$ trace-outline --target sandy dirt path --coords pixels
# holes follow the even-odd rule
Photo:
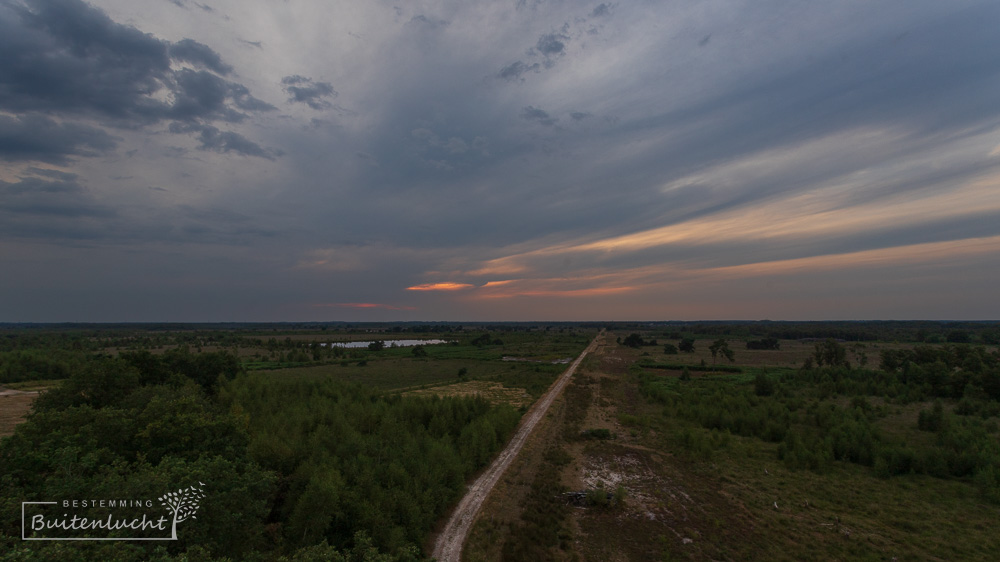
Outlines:
[[[432,556],[441,562],[459,562],[466,537],[482,504],[494,486],[522,448],[530,433],[545,414],[552,403],[568,383],[577,368],[587,354],[594,350],[604,335],[603,329],[592,342],[557,380],[548,391],[526,414],[513,438],[485,472],[471,485],[451,516],[435,543]]]

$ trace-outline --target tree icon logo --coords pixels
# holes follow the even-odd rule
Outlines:
[[[161,503],[165,507],[173,514],[172,528],[172,540],[177,540],[177,524],[191,518],[196,518],[195,514],[199,508],[200,502],[205,496],[202,487],[205,483],[199,482],[199,486],[190,486],[185,489],[179,489],[175,492],[169,492],[158,498]]]

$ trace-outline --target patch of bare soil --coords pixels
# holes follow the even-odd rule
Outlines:
[[[740,559],[739,554],[719,548],[717,543],[734,544],[733,536],[746,537],[752,534],[745,509],[718,490],[710,478],[692,471],[666,451],[651,449],[641,444],[656,442],[655,435],[649,428],[623,426],[619,421],[624,414],[639,420],[643,415],[656,415],[639,395],[637,384],[628,376],[629,350],[610,345],[602,350],[595,372],[589,373],[588,386],[594,397],[588,407],[583,426],[587,429],[609,429],[615,436],[610,440],[581,440],[568,445],[567,449],[575,459],[561,472],[564,486],[573,491],[602,490],[613,494],[621,486],[625,497],[623,505],[595,506],[575,506],[571,513],[575,550],[585,560],[615,561],[680,559]]]
[[[468,396],[479,395],[494,404],[506,403],[518,408],[532,403],[532,397],[523,388],[508,388],[495,381],[468,381],[459,383],[424,389],[413,390],[403,393],[403,395],[414,396]]]
[[[0,438],[13,434],[15,426],[23,421],[28,413],[34,400],[37,396],[39,392],[29,392],[14,390],[0,389]]]

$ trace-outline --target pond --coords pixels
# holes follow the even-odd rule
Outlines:
[[[327,345],[348,348],[366,348],[375,341],[382,341],[386,348],[399,347],[410,347],[420,345],[431,345],[448,343],[448,341],[439,339],[417,340],[419,339],[397,339],[395,340],[374,340],[362,341],[342,342],[322,343],[323,347]]]

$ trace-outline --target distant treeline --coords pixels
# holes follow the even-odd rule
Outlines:
[[[972,343],[992,345],[1000,345],[1000,322],[890,321],[789,322],[769,321],[720,321],[713,322],[621,322],[608,324],[607,329],[620,332],[641,331],[647,334],[651,333],[669,339],[680,339],[684,337],[714,338],[724,336],[747,338],[773,338],[786,340],[831,338],[846,341],[887,341],[941,343]]]

